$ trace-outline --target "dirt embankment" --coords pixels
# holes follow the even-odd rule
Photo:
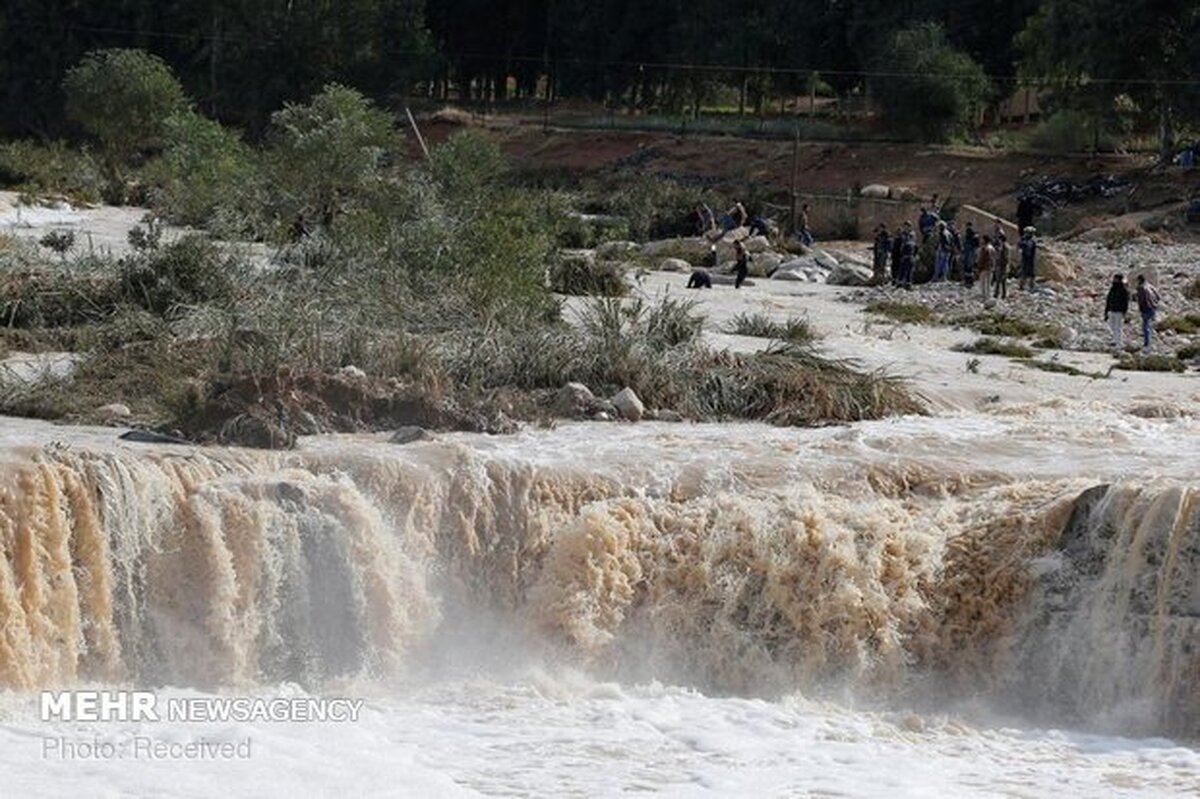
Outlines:
[[[491,128],[519,169],[580,176],[631,167],[640,175],[669,177],[727,191],[731,198],[755,196],[783,203],[790,190],[795,149],[797,191],[814,194],[843,194],[857,186],[879,184],[907,188],[920,197],[938,196],[977,206],[1009,219],[1014,218],[1019,187],[1042,178],[1083,182],[1100,175],[1115,176],[1132,189],[1114,196],[1073,202],[1056,213],[1061,215],[1056,227],[1066,230],[1080,222],[1174,208],[1191,196],[1200,196],[1200,170],[1155,169],[1153,157],[1142,155],[1061,156],[1003,152],[964,147],[936,147],[897,143],[830,143],[743,139],[730,136],[680,135],[623,131],[579,131],[508,124]],[[441,142],[463,127],[452,122],[431,120],[421,128],[431,143]]]

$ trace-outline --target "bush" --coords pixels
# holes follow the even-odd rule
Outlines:
[[[164,125],[162,158],[149,173],[158,185],[150,196],[155,206],[169,221],[179,225],[207,226],[212,224],[220,208],[250,205],[242,201],[255,178],[253,153],[233,131],[192,111],[180,111],[167,118]],[[243,221],[238,232],[246,231],[250,227]]]
[[[1127,353],[1121,357],[1116,366],[1117,369],[1129,371],[1164,372],[1184,372],[1186,368],[1183,362],[1174,356],[1162,355],[1144,355]]]
[[[1057,325],[1032,322],[998,313],[960,317],[952,320],[953,324],[967,327],[985,336],[1014,338],[1039,337],[1046,341],[1057,341],[1061,339],[1062,331]]]
[[[625,277],[625,268],[623,264],[604,261],[598,262],[590,259],[567,257],[559,257],[551,266],[549,272],[550,289],[556,293],[572,296],[622,297],[629,293],[629,287]]]
[[[1193,301],[1200,300],[1200,276],[1187,283],[1182,292],[1185,298]]]
[[[877,65],[880,71],[893,75],[872,80],[873,93],[893,130],[914,134],[927,141],[948,141],[953,134],[968,127],[975,111],[986,104],[992,88],[981,66],[965,54],[953,48],[940,25],[926,22],[896,32],[886,46]]]
[[[100,142],[112,168],[116,170],[134,154],[157,144],[162,134],[164,120],[185,105],[185,96],[181,85],[167,65],[158,57],[139,50],[111,49],[92,51],[86,54],[80,64],[68,71],[63,83],[68,117],[80,123],[83,128]]]
[[[734,317],[726,328],[727,333],[746,336],[772,339],[797,344],[809,343],[817,337],[806,320],[798,318],[790,318],[782,323],[773,320],[762,312],[754,314],[743,313]]]
[[[0,144],[0,186],[17,190],[34,196],[61,195],[72,201],[80,203],[96,203],[102,199],[104,183],[98,164],[86,150],[75,150],[60,142],[44,144],[24,141]]]
[[[384,168],[390,155],[398,148],[398,139],[389,114],[374,107],[370,101],[354,89],[332,83],[306,104],[289,104],[272,116],[267,157],[270,181],[269,198],[277,220],[292,233],[292,239],[318,228],[331,228],[336,219],[350,211],[381,188]]]
[[[902,323],[921,324],[936,324],[936,317],[933,311],[927,306],[917,303],[909,303],[889,301],[878,301],[870,304],[865,308],[865,312],[889,318]]]
[[[1163,319],[1156,323],[1156,329],[1161,332],[1165,332],[1169,331],[1179,334],[1189,335],[1200,332],[1200,314],[1193,313],[1191,314],[1170,316]]]
[[[213,243],[201,235],[191,235],[157,249],[130,258],[124,262],[118,280],[119,292],[123,301],[160,315],[168,314],[180,307],[211,303],[228,304],[234,296],[236,267],[233,261],[223,256]]]
[[[1020,359],[1027,359],[1032,357],[1034,353],[1030,348],[1020,344],[985,337],[977,340],[971,344],[956,348],[963,352],[978,354],[996,355]]]

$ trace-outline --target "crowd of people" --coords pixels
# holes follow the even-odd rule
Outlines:
[[[1023,290],[1035,290],[1036,261],[1039,245],[1034,226],[1024,226],[1015,245],[1015,254],[1001,223],[997,221],[990,232],[981,234],[970,220],[961,233],[954,221],[943,221],[938,215],[935,194],[934,203],[921,209],[916,230],[907,220],[893,234],[884,223],[876,228],[873,248],[874,272],[878,282],[890,281],[894,287],[911,289],[920,251],[923,246],[932,246],[934,261],[932,283],[946,283],[956,275],[969,290],[977,284],[984,301],[1007,299],[1014,254],[1017,260],[1018,287]]]
[[[997,220],[990,231],[981,234],[969,220],[961,232],[953,220],[941,220],[937,194],[929,205],[920,209],[916,228],[907,220],[893,233],[884,223],[876,227],[873,245],[873,271],[876,283],[911,290],[922,247],[933,249],[933,284],[959,280],[967,290],[977,290],[985,305],[1008,299],[1008,281],[1016,274],[1018,291],[1036,291],[1036,264],[1040,245],[1036,229],[1027,218],[1029,209],[1018,208],[1022,224],[1016,244],[1011,246],[1002,223]],[[1142,349],[1150,348],[1159,301],[1158,291],[1139,274],[1132,295],[1122,274],[1117,274],[1107,295],[1104,314],[1116,350],[1122,349],[1123,330],[1131,305],[1135,303],[1141,318]],[[760,216],[751,216],[740,200],[718,218],[707,204],[698,205],[694,214],[698,234],[713,241],[732,230],[747,228],[747,236],[770,236],[770,225]],[[733,287],[740,289],[749,275],[749,255],[742,239],[734,241]],[[710,250],[710,263],[693,271],[686,286],[690,289],[712,288],[712,280],[708,270],[718,267],[715,243]],[[809,206],[805,203],[799,210],[794,236],[807,247],[815,242],[809,227]]]

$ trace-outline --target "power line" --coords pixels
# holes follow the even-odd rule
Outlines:
[[[552,65],[630,69],[674,70],[678,71],[804,77],[814,75],[869,79],[939,78],[954,80],[976,80],[979,73],[965,73],[960,75],[902,70],[850,70],[813,67],[787,67],[660,61],[635,61],[615,59],[593,59],[569,57],[549,59]],[[1002,75],[984,74],[985,78],[995,83],[1033,86],[1038,88],[1073,83],[1082,83],[1086,85],[1157,87],[1200,87],[1200,76],[1172,79],[1137,77],[1081,77],[1073,79],[1058,76]],[[195,32],[156,31],[72,24],[58,25],[9,22],[8,28],[65,29],[99,34],[177,40],[234,42],[261,47],[271,41],[284,41],[278,36],[263,38]],[[438,57],[450,61],[485,61],[493,63],[546,65],[546,55],[520,55],[472,52],[440,53],[418,50],[390,50],[388,54],[418,57]]]

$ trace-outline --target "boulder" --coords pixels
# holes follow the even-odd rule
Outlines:
[[[839,265],[839,261],[827,252],[820,249],[814,249],[812,255],[813,259],[822,267],[829,270],[835,270]]]
[[[842,286],[870,286],[874,278],[873,269],[857,264],[846,262],[831,270],[826,280],[827,284]]]
[[[781,257],[773,253],[763,253],[755,255],[750,259],[749,268],[750,274],[756,277],[767,277],[771,275],[780,268],[782,261]]]
[[[702,265],[708,257],[711,245],[707,240],[699,237],[688,237],[651,241],[642,245],[640,249],[641,255],[649,259],[676,258],[686,261],[691,264]]]
[[[337,370],[337,374],[341,377],[352,380],[365,380],[367,376],[365,372],[361,368],[351,365],[347,365]]]
[[[399,427],[392,435],[389,440],[390,443],[402,445],[422,441],[433,440],[433,435],[420,426],[410,426]]]
[[[912,189],[905,187],[890,187],[889,194],[889,198],[896,200],[914,201],[920,198]]]
[[[630,255],[639,251],[642,247],[635,242],[627,241],[611,241],[599,245],[595,250],[595,258],[598,260],[614,260],[618,261],[627,259]]]
[[[802,270],[781,269],[772,274],[771,279],[774,280],[798,282],[810,282],[810,277]]]
[[[680,423],[684,421],[684,417],[679,413],[675,411],[667,409],[668,410],[660,410],[656,412],[655,417],[656,421],[671,423]]]
[[[665,258],[660,263],[658,267],[660,271],[671,272],[690,272],[693,267],[690,263],[685,260],[678,258]]]
[[[118,436],[122,440],[137,443],[189,445],[192,443],[181,436],[156,432],[147,430],[130,430]]]
[[[871,184],[863,187],[860,191],[860,196],[873,199],[885,199],[889,198],[891,189],[887,185],[879,184]]]
[[[97,416],[107,422],[115,422],[127,420],[132,417],[132,413],[130,409],[127,405],[120,403],[112,403],[99,407],[96,411]]]
[[[557,415],[572,418],[582,418],[593,410],[595,403],[595,396],[586,385],[576,382],[570,382],[561,387],[556,396],[554,409]]]
[[[743,226],[732,229],[723,233],[721,241],[726,242],[731,244],[735,241],[745,239],[750,236],[750,232],[748,228]]]
[[[753,254],[763,253],[770,249],[770,242],[765,236],[753,236],[742,242],[748,253]]]
[[[1068,282],[1077,279],[1079,275],[1079,268],[1070,257],[1060,252],[1040,248],[1036,265],[1036,273],[1038,277],[1051,282]]]
[[[636,422],[641,420],[645,412],[644,404],[631,388],[626,387],[610,399],[622,419]]]

